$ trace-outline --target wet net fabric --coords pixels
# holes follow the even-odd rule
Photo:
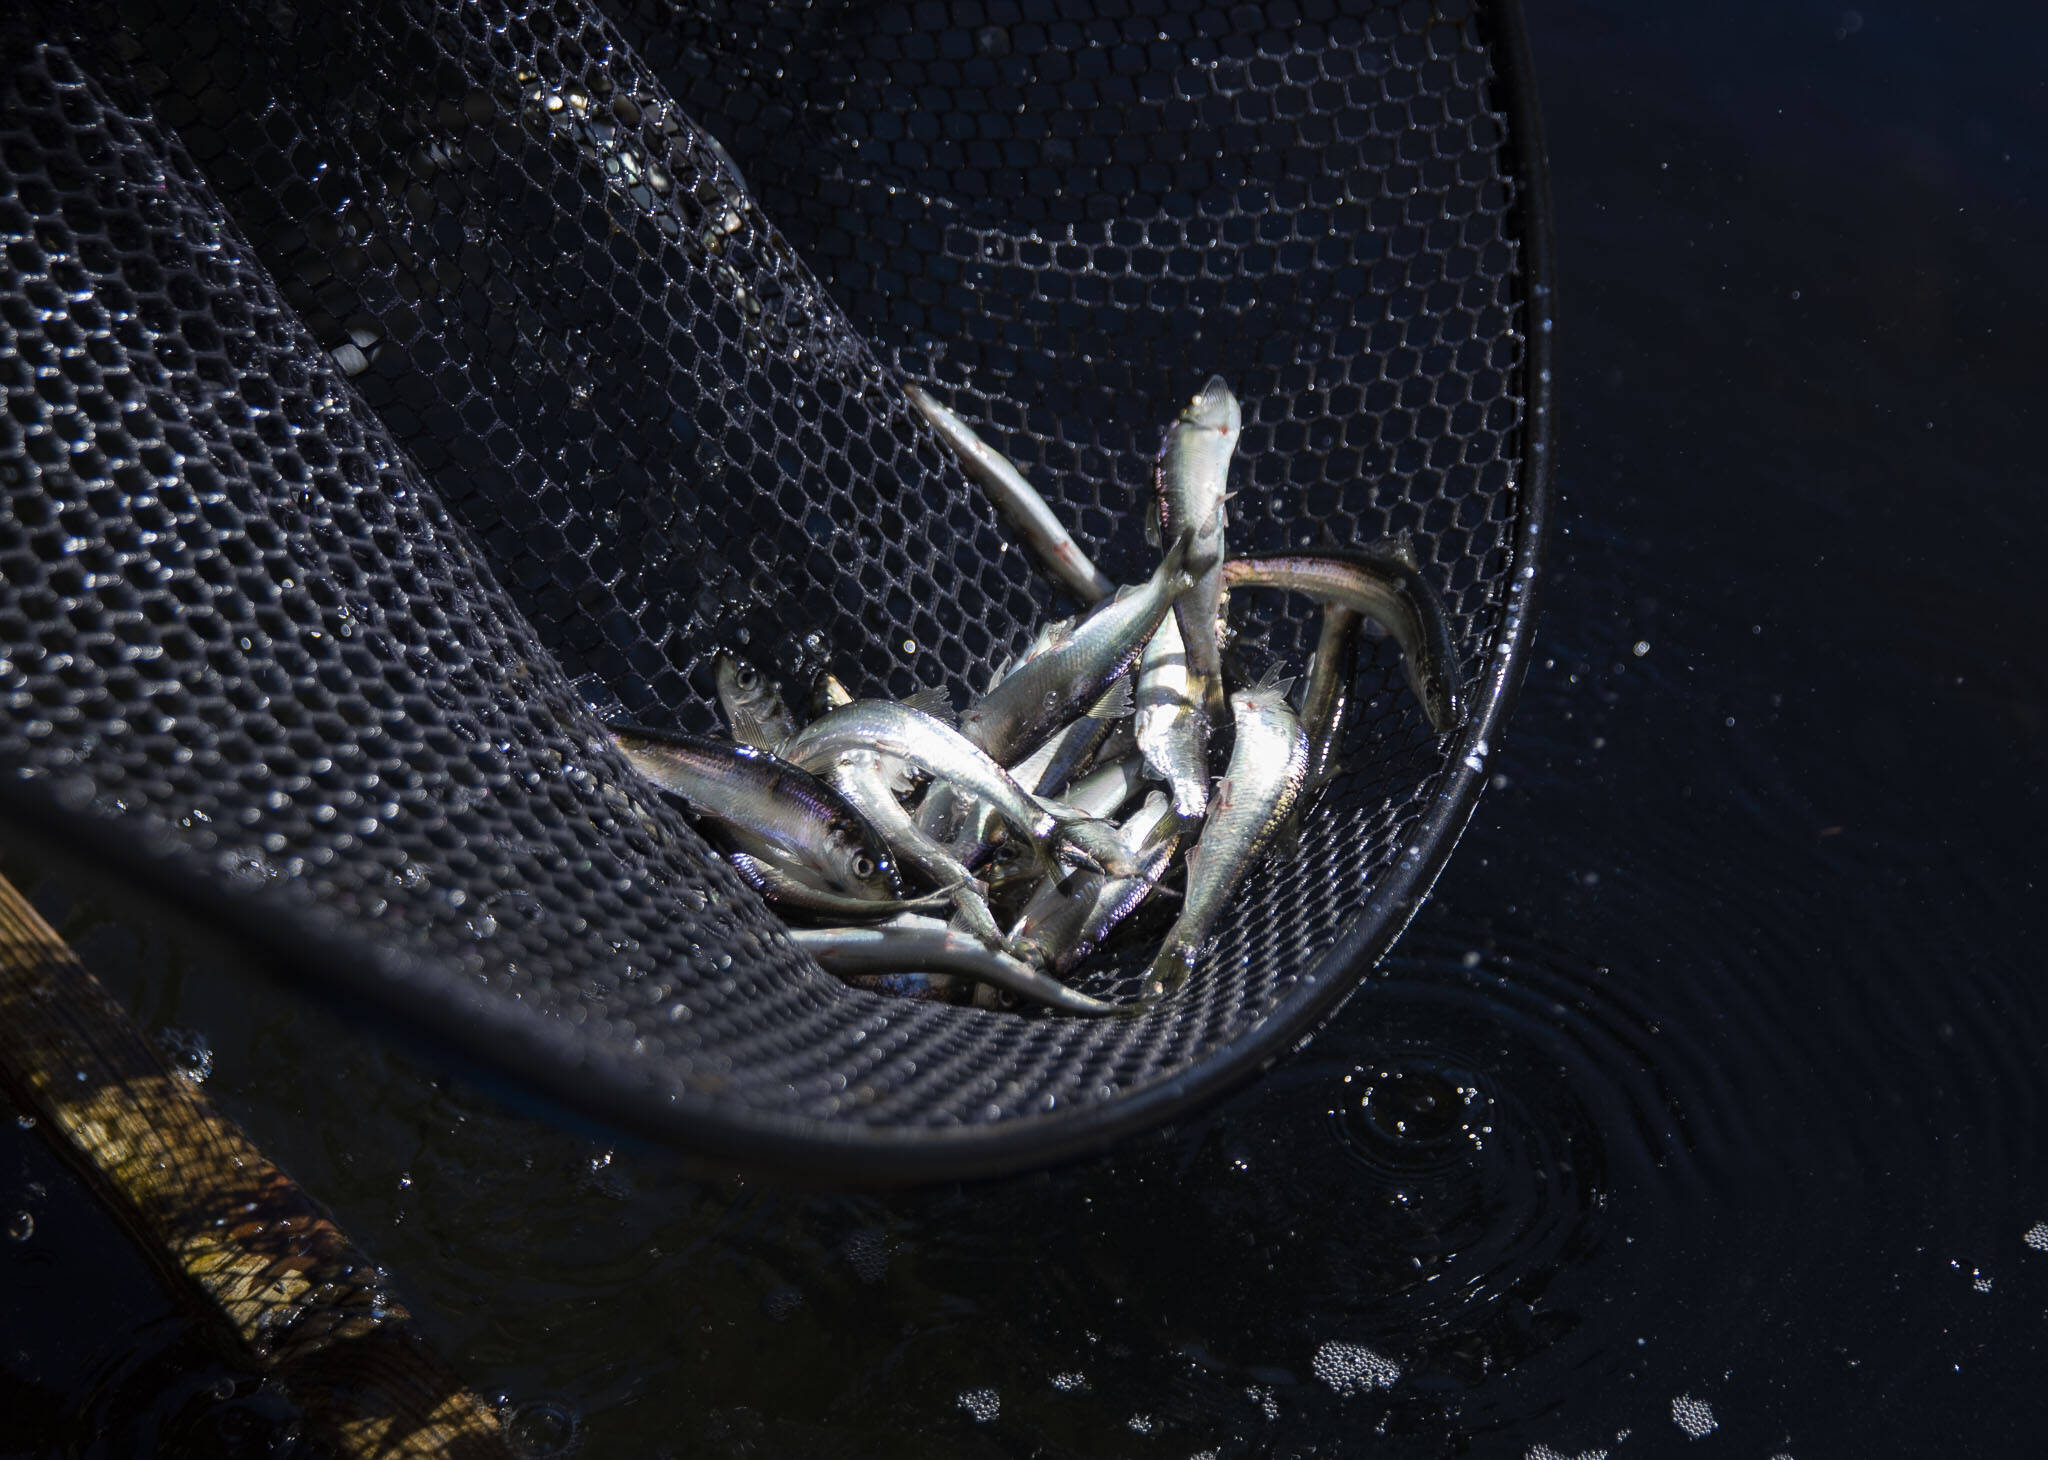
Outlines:
[[[1355,546],[1405,532],[1452,609],[1466,683],[1490,696],[1527,504],[1526,186],[1515,174],[1490,15],[1461,4],[1200,5],[164,4],[34,8],[0,25],[0,488],[0,802],[18,831],[67,835],[219,920],[307,950],[300,976],[369,992],[442,1037],[621,1120],[728,1151],[917,1141],[1094,1115],[1196,1068],[1268,1021],[1349,929],[1400,923],[1373,900],[1397,863],[1434,856],[1417,829],[1473,747],[1431,735],[1387,641],[1364,644],[1340,777],[1304,823],[1299,851],[1260,867],[1222,921],[1187,994],[1143,1019],[1096,1022],[915,1004],[846,989],[795,951],[778,922],[603,740],[602,716],[716,731],[710,654],[733,646],[798,686],[829,665],[860,694],[945,686],[962,705],[1045,618],[1070,612],[906,404],[900,382],[923,382],[1022,466],[1113,578],[1150,572],[1140,521],[1161,426],[1211,371],[1224,374],[1246,408],[1232,501],[1232,550]],[[1236,606],[1245,661],[1305,663],[1318,623],[1306,601],[1251,593]],[[1142,947],[1081,981],[1112,997],[1134,986]]]

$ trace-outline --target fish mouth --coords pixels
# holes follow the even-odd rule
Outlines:
[[[1183,422],[1204,429],[1214,430],[1226,437],[1234,436],[1241,427],[1241,409],[1236,398],[1220,375],[1211,377],[1202,391],[1193,398],[1180,417]]]

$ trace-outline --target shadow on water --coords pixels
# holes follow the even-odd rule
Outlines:
[[[1477,823],[1398,953],[1310,1045],[1204,1116],[1085,1164],[989,1184],[885,1195],[803,1193],[690,1176],[668,1156],[509,1113],[489,1094],[151,929],[123,929],[74,902],[64,928],[152,1027],[200,1032],[218,1099],[389,1268],[434,1342],[486,1391],[508,1396],[530,1454],[641,1455],[1663,1455],[1714,1434],[1727,1455],[2026,1454],[2041,1435],[2048,1279],[2041,864],[2048,625],[2028,580],[2044,517],[2038,501],[2041,119],[2038,81],[1963,83],[1921,55],[1967,54],[1998,70],[2041,48],[1993,42],[2018,22],[1965,6],[1916,20],[1807,4],[1661,12],[1587,3],[1531,7],[1554,154],[1562,244],[1566,517],[1538,656]],[[0,1281],[37,1336],[10,1319],[0,1393],[31,1438],[0,1454],[115,1454],[43,1439],[83,1424],[263,1429],[277,1419],[218,1366],[29,1132],[5,1127],[0,1207],[34,1213],[34,1231],[0,1249]]]

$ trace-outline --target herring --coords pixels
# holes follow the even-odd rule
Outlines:
[[[1307,764],[1307,742],[1299,720],[1285,702],[1286,683],[1264,683],[1231,696],[1236,738],[1226,775],[1217,783],[1201,838],[1188,853],[1186,890],[1181,912],[1151,967],[1146,994],[1154,998],[1174,993],[1186,983],[1207,932],[1252,861],[1286,821],[1299,794]]]
[[[938,972],[958,974],[1005,989],[1064,1012],[1095,1015],[1123,1012],[1119,1006],[1078,992],[1016,958],[953,931],[922,926],[885,925],[878,927],[791,930],[790,937],[825,969],[835,974]]]
[[[1087,606],[1115,592],[1115,585],[1092,563],[1045,500],[1004,455],[987,444],[962,419],[914,383],[904,387],[912,403],[960,459],[965,471],[980,485],[1053,577]]]
[[[1166,548],[1179,539],[1187,543],[1187,568],[1193,582],[1173,606],[1192,673],[1200,678],[1211,715],[1219,718],[1224,709],[1223,677],[1217,627],[1223,589],[1219,569],[1225,555],[1227,482],[1229,469],[1241,430],[1241,407],[1221,376],[1213,376],[1168,429],[1155,471],[1156,517],[1148,518],[1147,538]]]
[[[1205,691],[1199,677],[1190,667],[1177,619],[1167,614],[1147,644],[1139,664],[1135,735],[1146,766],[1156,778],[1168,783],[1176,811],[1181,817],[1198,818],[1204,814],[1207,800],[1209,723]]]
[[[792,737],[798,727],[777,686],[751,663],[729,652],[721,651],[714,657],[714,678],[717,695],[735,741],[772,752]]]
[[[1104,840],[1087,821],[1065,819],[1040,805],[990,756],[961,733],[932,716],[907,705],[864,699],[829,713],[801,732],[787,749],[788,760],[805,770],[819,771],[848,754],[869,753],[913,765],[965,797],[987,802],[997,814],[1029,838],[1043,864],[1054,866],[1062,850],[1107,872],[1128,873],[1128,865],[1103,865]],[[1116,845],[1112,828],[1100,827],[1111,847]],[[1121,859],[1109,852],[1114,864]]]
[[[1125,587],[1074,623],[1070,631],[1024,661],[960,718],[961,733],[1000,762],[1012,762],[1043,741],[1053,728],[1081,708],[1097,701],[1109,685],[1128,670],[1176,598],[1186,590],[1192,580],[1185,568],[1186,543],[1176,541],[1146,584]]]
[[[1317,645],[1312,655],[1299,713],[1310,749],[1303,790],[1312,791],[1324,785],[1337,772],[1336,748],[1341,739],[1349,708],[1349,690],[1360,614],[1340,604],[1324,604]]]
[[[1093,952],[1113,929],[1145,900],[1167,869],[1190,824],[1175,811],[1169,795],[1155,791],[1119,831],[1137,869],[1131,876],[1111,879],[1095,872],[1078,872],[1064,884],[1043,885],[1008,931],[1009,945],[1014,953],[1046,968],[1063,973]]]
[[[1003,947],[1005,937],[969,867],[920,829],[890,789],[896,769],[876,751],[855,749],[836,754],[823,768],[831,783],[864,817],[897,858],[917,868],[937,886],[940,894],[949,900],[969,931],[989,946]]]
[[[1432,726],[1440,735],[1456,728],[1464,716],[1463,691],[1458,681],[1456,653],[1443,600],[1419,569],[1412,550],[1404,543],[1388,548],[1341,553],[1281,554],[1226,560],[1221,574],[1227,588],[1264,587],[1300,593],[1327,603],[1338,603],[1387,629],[1401,647],[1408,679]]]
[[[836,910],[836,898],[880,902],[895,900],[899,891],[892,860],[869,824],[841,794],[806,770],[756,748],[680,734],[619,725],[610,730],[612,740],[638,772],[687,803],[725,848],[781,874],[755,885],[788,900],[799,900],[805,887],[825,895],[828,910]]]

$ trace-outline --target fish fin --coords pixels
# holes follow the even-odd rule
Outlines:
[[[852,702],[855,697],[837,677],[828,670],[819,672],[813,682],[812,697],[814,710],[819,717]]]
[[[1403,529],[1388,540],[1387,549],[1392,557],[1412,572],[1420,572],[1419,558],[1414,546],[1412,535],[1409,530]]]
[[[1183,583],[1183,590],[1193,584],[1193,578],[1186,569],[1186,559],[1191,540],[1191,534],[1181,533],[1165,553],[1160,566],[1160,574],[1167,580],[1180,579]]]
[[[933,686],[918,690],[902,702],[905,707],[950,723],[954,717],[955,711],[950,696],[943,687]]]
[[[1290,693],[1295,681],[1295,676],[1282,674],[1282,663],[1276,660],[1269,664],[1259,678],[1251,687],[1251,693],[1269,694],[1282,700]]]
[[[1158,549],[1161,545],[1161,528],[1159,511],[1156,502],[1151,509],[1145,512],[1143,526],[1145,543],[1151,548]]]
[[[1087,718],[1099,720],[1112,720],[1124,718],[1135,713],[1132,680],[1126,675],[1117,678],[1093,705],[1084,712]]]

